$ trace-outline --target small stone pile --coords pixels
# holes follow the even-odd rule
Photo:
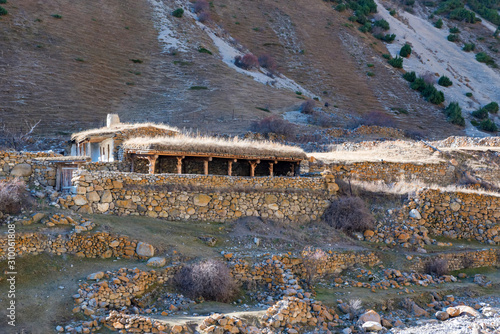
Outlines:
[[[42,223],[49,227],[53,227],[57,225],[72,225],[75,229],[75,233],[79,233],[84,231],[88,231],[92,230],[95,226],[93,222],[85,218],[80,218],[76,219],[76,220],[69,216],[66,216],[62,214],[56,214],[46,219],[42,220]]]
[[[171,327],[159,321],[143,315],[130,315],[115,311],[111,311],[103,320],[104,325],[113,331],[117,331],[122,334],[129,333],[148,333],[167,334],[190,333],[194,332],[187,326],[175,325]]]
[[[268,327],[276,329],[281,328],[287,328],[288,333],[298,333],[304,327],[312,327],[325,330],[332,329],[338,325],[336,321],[339,317],[335,314],[334,310],[326,308],[321,302],[312,300],[307,298],[301,299],[297,297],[285,297],[267,310],[265,315],[262,318],[263,323]]]
[[[77,294],[73,296],[76,306],[73,310],[73,313],[82,312],[86,315],[92,315],[106,309],[114,309],[131,305],[131,300],[135,297],[143,294],[153,283],[164,283],[168,277],[163,273],[159,273],[154,270],[148,271],[142,271],[136,268],[132,269],[122,268],[114,272],[97,272],[88,276],[88,280],[96,280],[99,282],[81,284]]]
[[[244,333],[246,334],[251,333],[260,333],[259,329],[254,326],[247,326],[241,319],[223,314],[216,313],[209,316],[203,320],[199,327],[200,333],[212,333],[216,334],[233,333],[231,334]]]

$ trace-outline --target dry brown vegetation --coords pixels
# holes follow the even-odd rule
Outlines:
[[[27,207],[29,204],[29,194],[26,189],[26,184],[20,179],[14,179],[12,180],[0,180],[0,213],[12,214],[16,214],[20,212],[23,207]]]
[[[179,129],[168,125],[149,122],[145,123],[138,123],[130,124],[122,123],[115,125],[111,127],[105,127],[83,131],[82,132],[74,133],[71,137],[72,140],[79,142],[88,138],[91,136],[104,136],[123,131],[131,130],[148,127],[152,127],[164,130],[175,132],[179,132]]]
[[[290,146],[268,141],[257,141],[245,139],[240,139],[236,137],[229,139],[201,136],[196,136],[181,135],[173,137],[160,137],[150,138],[146,137],[134,138],[125,141],[123,145],[124,149],[159,150],[173,152],[196,153],[208,153],[228,155],[240,155],[260,157],[282,157],[305,158],[305,152],[299,147]]]

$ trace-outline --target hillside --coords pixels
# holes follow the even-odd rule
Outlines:
[[[381,54],[394,54],[403,41],[397,19],[408,25],[414,24],[406,15],[396,16],[390,23],[399,38],[388,48],[371,34],[358,31],[359,24],[348,20],[354,11],[334,11],[335,2],[297,0],[292,7],[287,1],[260,0],[242,3],[226,0],[213,2],[206,11],[209,19],[201,23],[191,11],[192,4],[185,1],[170,2],[156,1],[61,1],[42,4],[31,0],[23,0],[16,3],[7,2],[4,6],[9,14],[0,17],[0,36],[2,81],[0,85],[0,120],[6,127],[16,129],[30,121],[42,120],[37,130],[41,134],[61,134],[102,124],[107,113],[118,113],[124,121],[150,120],[208,132],[241,133],[248,131],[252,122],[276,114],[298,110],[304,98],[317,98],[316,108],[322,108],[327,120],[323,125],[345,127],[370,112],[382,111],[402,129],[417,130],[425,135],[435,137],[463,133],[463,128],[447,124],[441,107],[427,102],[401,78],[402,71],[389,66]],[[232,61],[237,52],[269,55],[275,59],[280,74],[271,78],[255,71],[250,72],[234,67]],[[475,81],[498,82],[498,70],[476,62],[459,80],[468,83],[477,65],[488,68],[487,74]],[[469,110],[490,101],[500,100],[495,86],[477,96],[466,106]],[[186,9],[182,18],[176,18],[170,14],[177,6]],[[473,27],[470,34],[491,34],[490,30]],[[380,3],[374,18],[388,17]],[[410,58],[408,70],[421,70]],[[416,15],[424,16],[425,12],[415,11]],[[432,55],[420,54],[419,58]]]

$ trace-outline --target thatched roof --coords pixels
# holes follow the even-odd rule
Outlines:
[[[116,133],[129,130],[133,130],[141,128],[152,127],[159,129],[168,131],[179,132],[179,129],[163,124],[158,124],[149,122],[147,123],[135,123],[131,124],[127,123],[120,123],[115,125],[111,127],[105,127],[94,129],[92,129],[76,133],[72,135],[71,139],[77,142],[80,142],[87,139],[91,137],[102,137],[111,136]]]
[[[147,137],[131,138],[124,142],[123,147],[125,150],[146,151],[154,151],[174,153],[178,153],[182,155],[197,154],[204,154],[218,156],[222,156],[249,157],[263,159],[306,159],[306,154],[300,147],[289,146],[268,141],[257,141],[235,138],[229,139],[201,136],[193,136],[179,135],[174,137]]]
[[[34,160],[41,161],[60,162],[69,162],[76,161],[80,162],[81,161],[90,161],[92,157],[86,156],[56,156],[54,157],[46,157],[34,158]]]

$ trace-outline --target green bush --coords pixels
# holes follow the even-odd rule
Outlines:
[[[389,11],[389,13],[391,16],[395,16],[396,12],[396,10],[392,9]]]
[[[386,59],[390,59],[391,57],[391,55],[389,54],[382,54],[382,57]]]
[[[392,66],[396,68],[403,68],[403,58],[398,56],[395,56],[397,57],[388,60],[388,63]]]
[[[413,83],[416,79],[416,74],[413,70],[412,72],[407,72],[403,74],[403,78],[407,81]]]
[[[498,103],[494,102],[491,102],[483,107],[487,112],[497,114],[499,110],[499,106]]]
[[[473,116],[479,119],[484,119],[488,118],[488,111],[483,108],[481,108],[472,112],[472,116]]]
[[[478,18],[474,15],[476,14],[472,12],[462,7],[463,8],[457,8],[450,12],[450,19],[453,19],[459,21],[464,21],[468,23],[474,23],[478,21]]]
[[[456,102],[451,102],[445,109],[444,111],[448,121],[453,124],[459,125],[461,126],[465,126],[465,121],[462,115],[462,111],[458,103]]]
[[[173,16],[179,18],[181,18],[183,16],[184,12],[185,11],[181,8],[176,8],[178,9],[175,9],[172,13]]]
[[[421,92],[425,89],[427,85],[422,77],[418,77],[411,83],[410,88],[417,91]]]
[[[202,53],[206,53],[207,54],[212,55],[212,52],[209,50],[203,47],[200,47],[198,50],[198,52]]]
[[[411,55],[412,49],[410,45],[409,44],[405,44],[401,49],[399,53],[401,57],[407,57]]]
[[[443,26],[443,22],[441,18],[437,20],[434,25],[436,28],[441,29]]]
[[[0,0],[0,4],[6,4],[7,2],[7,0]]]
[[[57,19],[62,19],[62,15],[58,14],[52,14],[51,16]]]
[[[475,48],[475,44],[473,43],[465,43],[463,48],[462,49],[463,51],[468,52],[473,51]]]
[[[492,121],[488,118],[480,122],[479,127],[481,130],[489,132],[497,132],[498,130],[498,126]]]
[[[356,13],[356,18],[357,16],[356,22],[357,22],[363,25],[367,23],[367,19],[365,15]]]
[[[336,10],[340,12],[342,12],[346,10],[346,5],[344,4],[340,4],[336,6],[335,9]]]
[[[372,26],[370,22],[366,22],[365,24],[360,27],[359,28],[360,31],[364,33],[371,32],[372,30]]]
[[[438,84],[441,86],[448,87],[452,85],[453,84],[451,80],[447,77],[445,76],[441,76],[439,80],[438,79]]]
[[[438,91],[434,86],[431,86],[435,89],[433,89],[431,94],[427,97],[427,100],[432,103],[438,105],[444,102],[445,101],[444,94],[442,91]]]
[[[4,7],[0,6],[0,16],[7,15],[8,13],[8,12]]]
[[[374,25],[377,27],[379,27],[386,31],[390,29],[390,25],[389,24],[386,20],[382,19],[374,22]]]
[[[459,41],[459,36],[455,34],[450,34],[447,36],[447,40],[451,42],[454,42]]]
[[[459,27],[453,27],[449,29],[449,32],[453,34],[456,34],[460,32],[461,31],[457,28]]]
[[[479,63],[480,62],[484,63],[488,65],[492,65],[495,64],[494,60],[488,55],[484,52],[478,52],[480,53],[476,54],[476,59]]]
[[[467,92],[465,95],[470,98],[471,97],[474,95],[470,92]]]

